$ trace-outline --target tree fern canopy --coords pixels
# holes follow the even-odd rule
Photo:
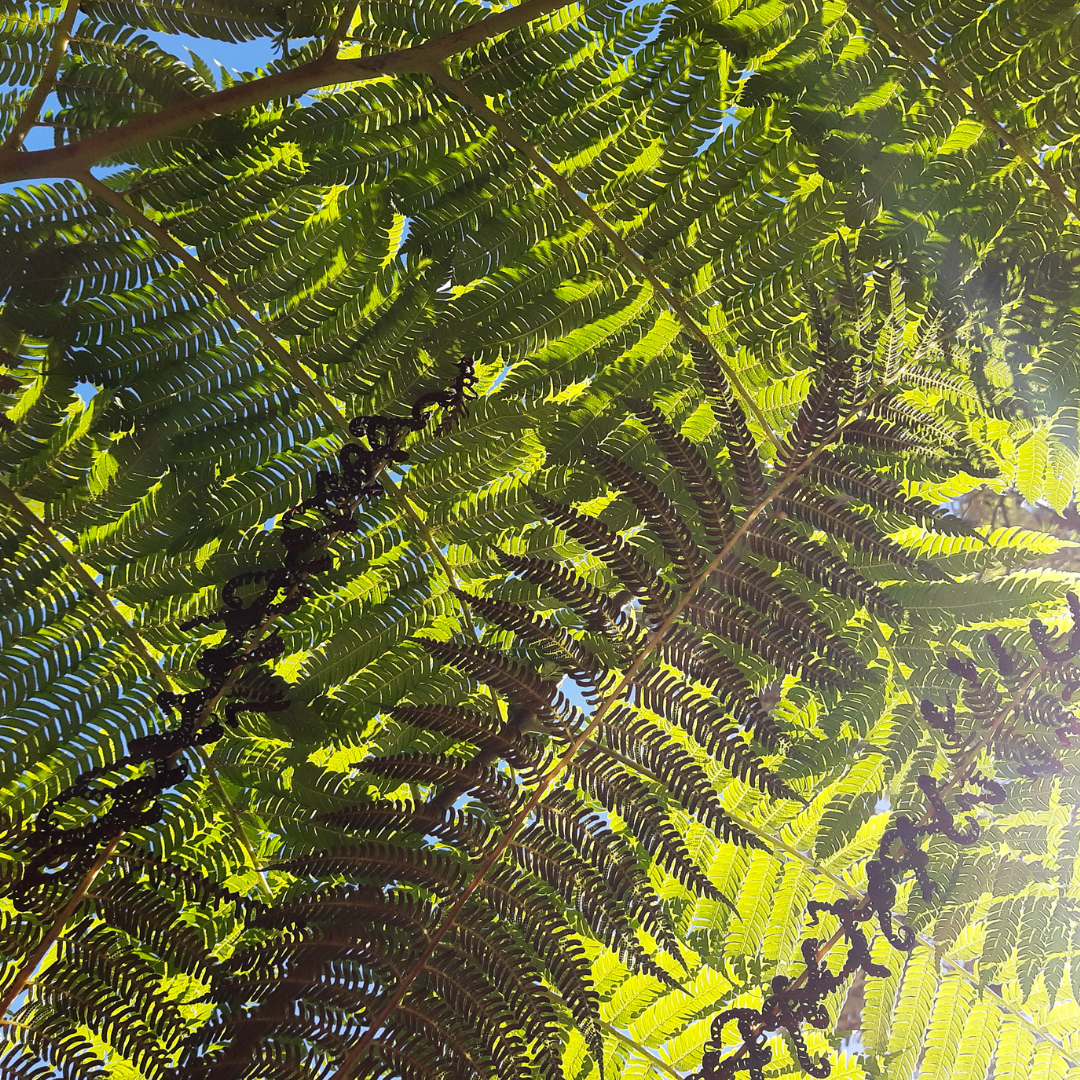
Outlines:
[[[1058,523],[1074,520],[1080,449],[1080,13],[1073,1],[972,3],[529,0],[516,4],[331,0],[12,0],[0,6],[0,885],[0,1076],[38,1080],[250,1080],[814,1076],[872,1080],[1080,1078],[1080,733],[1075,541]]]

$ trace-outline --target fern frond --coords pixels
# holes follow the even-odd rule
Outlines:
[[[424,649],[437,659],[457,667],[467,675],[494,687],[506,695],[511,701],[544,717],[550,717],[562,708],[564,700],[556,685],[545,681],[523,665],[496,651],[472,642],[441,641],[422,639],[420,643]]]
[[[678,586],[683,590],[690,584],[704,560],[687,524],[671,501],[654,483],[631,467],[599,449],[587,451],[587,458],[599,468],[623,493],[643,515],[652,531],[660,541],[673,568]]]
[[[642,716],[636,716],[625,708],[611,715],[602,728],[604,743],[630,759],[638,762],[654,776],[662,779],[666,787],[688,812],[708,824],[718,836],[741,847],[754,848],[762,847],[759,839],[736,823],[723,808],[714,786],[705,772],[682,747]]]
[[[658,654],[662,660],[696,680],[709,686],[715,700],[737,712],[740,721],[752,729],[759,740],[767,745],[773,745],[777,733],[770,727],[767,715],[761,710],[755,693],[737,665],[725,655],[685,625],[672,628],[658,646]]]
[[[779,465],[785,470],[794,470],[803,464],[814,450],[819,447],[837,426],[854,373],[851,363],[847,360],[826,355],[797,414],[786,437],[778,459]],[[819,329],[819,352],[822,333]]]
[[[474,854],[482,851],[490,836],[490,823],[471,808],[456,809],[426,804],[417,805],[389,800],[380,801],[341,808],[321,814],[319,820],[340,829],[366,836],[383,833],[413,833],[418,836],[433,835],[444,841]]]
[[[298,874],[347,874],[351,880],[363,882],[368,879],[374,883],[403,882],[433,887],[449,888],[461,881],[464,869],[457,859],[443,851],[410,848],[375,842],[327,849],[275,861],[272,866]]]
[[[895,616],[900,613],[899,605],[880,588],[864,578],[849,564],[833,552],[778,522],[771,522],[752,528],[747,535],[747,544],[754,553],[770,559],[781,565],[790,567],[838,595],[864,604],[881,612]]]
[[[698,603],[707,607],[711,604],[714,597],[730,597],[751,606],[772,619],[780,628],[828,656],[831,661],[852,671],[862,671],[866,666],[861,657],[824,623],[818,618],[809,604],[796,596],[762,570],[748,563],[730,567],[720,566],[710,575],[707,583],[715,592],[703,592]],[[777,498],[778,507],[785,505],[781,498]]]
[[[628,404],[635,414],[644,422],[667,462],[677,470],[687,492],[695,503],[707,542],[714,548],[720,548],[734,529],[734,516],[724,491],[700,449],[688,439],[678,433],[656,407],[638,399],[627,399]]]
[[[851,543],[856,550],[866,552],[894,565],[918,571],[931,577],[937,576],[933,568],[913,557],[884,535],[865,518],[848,509],[829,496],[806,486],[800,485],[776,500],[777,509],[815,529],[819,529]]]
[[[603,674],[596,658],[583,644],[552,623],[537,616],[524,607],[494,598],[480,597],[458,590],[454,590],[458,596],[487,621],[512,631],[525,640],[542,647],[548,657],[560,663],[576,682],[598,693]]]
[[[659,619],[670,604],[671,591],[639,552],[600,522],[561,504],[556,503],[537,493],[532,493],[531,497],[538,507],[555,523],[604,562],[621,583],[641,600],[650,618]]]
[[[742,736],[740,729],[732,719],[726,717],[706,698],[697,693],[673,672],[657,670],[639,678],[637,685],[639,706],[660,716],[683,729],[712,755],[721,760],[732,773],[779,798],[795,798],[788,786],[762,766]]]
[[[574,772],[579,783],[608,810],[619,814],[638,842],[663,864],[669,872],[690,889],[711,899],[723,901],[725,896],[708,878],[691,858],[680,835],[649,788],[628,771],[619,769],[614,760],[599,747],[590,747],[575,761]]]
[[[914,519],[929,528],[935,528],[957,535],[972,535],[975,531],[971,525],[955,517],[943,514],[924,500],[903,494],[899,482],[890,477],[868,471],[826,452],[819,455],[803,475],[807,481],[828,489],[837,489],[879,510],[901,514]]]
[[[434,731],[453,739],[470,742],[497,750],[498,754],[517,768],[535,767],[539,756],[539,749],[519,728],[506,724],[498,717],[459,707],[426,704],[421,706],[398,705],[387,708],[385,712],[399,722],[425,730]]]
[[[823,663],[813,650],[797,637],[752,610],[732,601],[717,597],[704,602],[691,602],[686,609],[688,617],[695,625],[723,640],[734,642],[746,649],[756,653],[782,671],[798,669],[802,677],[815,686],[839,688],[846,679],[843,674]]]
[[[436,787],[447,785],[476,796],[487,805],[494,814],[505,820],[511,818],[519,804],[520,793],[515,785],[492,768],[446,755],[405,753],[384,757],[366,759],[362,766],[363,771],[377,777]]]
[[[610,631],[627,623],[625,613],[612,597],[607,596],[566,565],[541,559],[532,559],[501,552],[498,560],[506,568],[539,585],[587,621],[588,628],[600,632]]]
[[[719,370],[705,348],[696,342],[691,342],[690,349],[697,375],[708,394],[726,446],[740,494],[746,505],[755,505],[763,496],[766,490],[761,462],[756,442],[748,426],[745,414],[731,390],[725,377]]]

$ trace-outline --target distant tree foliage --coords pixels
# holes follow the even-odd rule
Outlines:
[[[268,0],[10,0],[0,13],[0,1080],[556,1080],[829,1077],[845,1080],[1080,1080],[1080,649],[1076,494],[1080,456],[1080,10],[1075,2],[654,2]],[[222,44],[249,43],[263,66],[242,73],[215,62]]]

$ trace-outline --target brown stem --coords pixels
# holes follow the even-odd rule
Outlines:
[[[51,925],[39,944],[27,957],[24,965],[0,1000],[0,1017],[4,1016],[36,970],[45,955],[59,936],[68,920],[79,904],[95,878],[116,849],[123,835],[123,833],[114,838],[93,863]]]
[[[835,887],[853,900],[866,901],[866,895],[841,877],[818,862],[809,854],[784,840],[780,833],[771,833],[729,811],[730,817],[741,827],[752,833],[773,847],[774,852],[788,855],[796,859],[813,872],[831,882]],[[1005,1000],[1000,992],[984,987],[982,989],[996,998],[996,1007],[1013,1017],[1037,1038],[1050,1044],[1059,1052],[1072,1068],[1080,1068],[1080,1061],[1070,1060],[1066,1047],[1052,1035],[1040,1028],[1020,1010]],[[963,964],[944,955],[941,962],[973,985],[980,986],[978,978],[964,968]],[[925,947],[933,949],[936,943],[930,938],[913,930]],[[639,764],[626,761],[642,772],[648,774]],[[820,949],[818,955],[819,960],[826,954]]]
[[[215,118],[276,99],[295,96],[320,87],[360,82],[397,74],[428,73],[449,57],[568,5],[568,0],[526,0],[514,7],[489,16],[455,32],[414,47],[368,57],[341,60],[326,54],[304,65],[189,100],[55,149],[32,151],[7,150],[0,155],[0,183],[54,177],[80,178],[90,166]]]
[[[66,0],[65,8],[57,25],[49,56],[40,80],[31,93],[22,113],[0,148],[0,157],[20,150],[28,133],[37,121],[42,106],[55,86],[57,73],[70,41],[71,33],[80,5],[80,0]]]
[[[689,313],[682,301],[644,260],[634,251],[623,237],[604,220],[561,173],[556,170],[540,151],[526,140],[498,113],[491,108],[462,82],[449,75],[440,65],[429,72],[430,77],[499,132],[501,136],[531,162],[555,187],[564,201],[598,230],[639,277],[643,278],[670,309],[690,336],[701,342],[706,348],[773,445],[779,448],[780,442],[753,396],[744,386],[737,373],[714,345],[710,337]]]
[[[139,634],[116,609],[108,596],[60,541],[58,537],[8,488],[0,481],[0,491],[14,508],[46,542],[67,561],[81,581],[119,623],[166,689],[173,690],[173,685],[147,649]],[[112,839],[77,887],[55,922],[50,933],[30,956],[4,1000],[1,1017],[19,992],[97,874],[113,852],[124,834],[120,833]],[[258,645],[280,616],[271,613],[259,626],[240,654],[240,659],[230,672],[216,694],[205,703],[194,723],[196,729],[210,716],[221,699],[235,683],[243,661]],[[210,760],[200,747],[194,747],[230,815],[251,865],[256,871],[263,889],[272,900],[273,894],[257,861],[243,825],[230,801]],[[288,597],[294,596],[300,585],[292,585],[287,593]],[[403,430],[398,436],[394,446],[405,435]],[[338,534],[334,533],[330,537],[331,542]]]
[[[359,5],[360,0],[349,0],[323,50],[323,55],[336,58],[341,43],[348,32]]]

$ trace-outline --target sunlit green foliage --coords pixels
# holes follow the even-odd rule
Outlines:
[[[0,399],[10,423],[0,433],[0,807],[17,827],[78,776],[162,724],[155,693],[197,684],[193,663],[213,631],[179,631],[184,619],[215,609],[224,580],[270,559],[273,520],[303,498],[342,442],[341,418],[402,410],[468,353],[477,361],[480,397],[453,433],[411,438],[409,466],[334,547],[338,565],[281,628],[291,709],[231,729],[167,796],[162,822],[127,834],[1,1032],[3,1077],[292,1077],[330,1076],[410,963],[509,816],[474,790],[435,841],[362,816],[372,803],[422,804],[446,783],[401,771],[400,754],[473,758],[478,742],[392,717],[395,703],[489,703],[497,694],[433,659],[421,640],[478,636],[551,675],[555,668],[451,590],[523,604],[587,640],[581,621],[498,561],[499,551],[565,560],[611,596],[622,588],[608,566],[544,517],[528,488],[599,518],[660,568],[668,554],[614,479],[586,456],[600,444],[661,486],[704,542],[695,504],[627,398],[649,401],[704,454],[743,519],[751,507],[717,396],[690,356],[695,325],[726,365],[771,486],[781,477],[782,443],[823,366],[812,297],[874,372],[869,386],[918,437],[889,455],[852,440],[847,456],[937,508],[980,484],[1064,509],[1078,479],[1079,311],[1077,4],[1061,3],[614,2],[560,6],[450,53],[439,78],[419,71],[288,93],[110,152],[93,171],[122,201],[56,169],[0,192]],[[698,1067],[711,1016],[732,1003],[759,1003],[772,975],[796,970],[806,903],[865,885],[863,866],[892,809],[913,805],[916,773],[948,766],[916,703],[956,690],[942,658],[958,650],[985,659],[985,630],[1019,641],[1032,615],[1061,628],[1070,576],[1047,559],[1064,541],[1011,525],[970,534],[887,510],[849,489],[839,509],[863,514],[897,546],[889,555],[834,526],[799,525],[775,498],[760,518],[814,540],[904,610],[875,607],[785,561],[740,548],[862,659],[834,684],[763,644],[715,638],[783,736],[756,752],[807,804],[757,790],[663,711],[643,710],[692,764],[664,774],[607,758],[603,773],[665,826],[662,843],[603,801],[586,747],[554,785],[550,814],[592,816],[600,854],[534,834],[507,854],[377,1046],[349,1075],[398,1076],[682,1076]],[[1077,779],[1067,751],[1063,775],[1015,785],[980,848],[934,852],[941,896],[906,913],[927,941],[890,980],[867,980],[859,1039],[814,1032],[810,1049],[833,1054],[836,1078],[1008,1078],[1080,1076]],[[82,0],[66,51],[54,50],[65,5],[7,2],[0,11],[0,120],[12,131],[54,55],[59,73],[26,147],[68,143],[315,60],[344,16],[343,60],[416,47],[491,17],[487,4]],[[29,913],[0,898],[5,987],[66,899],[60,890]],[[319,961],[294,913],[322,889],[359,885],[355,911],[325,907],[311,932],[328,950]],[[371,928],[365,903],[381,912],[390,960],[341,959]],[[260,70],[241,74],[212,63],[221,42],[254,42]],[[550,762],[566,740],[526,730],[523,756]],[[713,803],[760,842],[756,849],[722,839]],[[519,797],[536,777],[502,756],[499,774]],[[13,831],[0,854],[6,880],[17,874],[22,850]],[[495,129],[458,86],[505,120]],[[536,161],[543,159],[570,183],[560,191]],[[0,150],[3,170],[32,150]],[[774,1077],[795,1069],[780,1048]]]

